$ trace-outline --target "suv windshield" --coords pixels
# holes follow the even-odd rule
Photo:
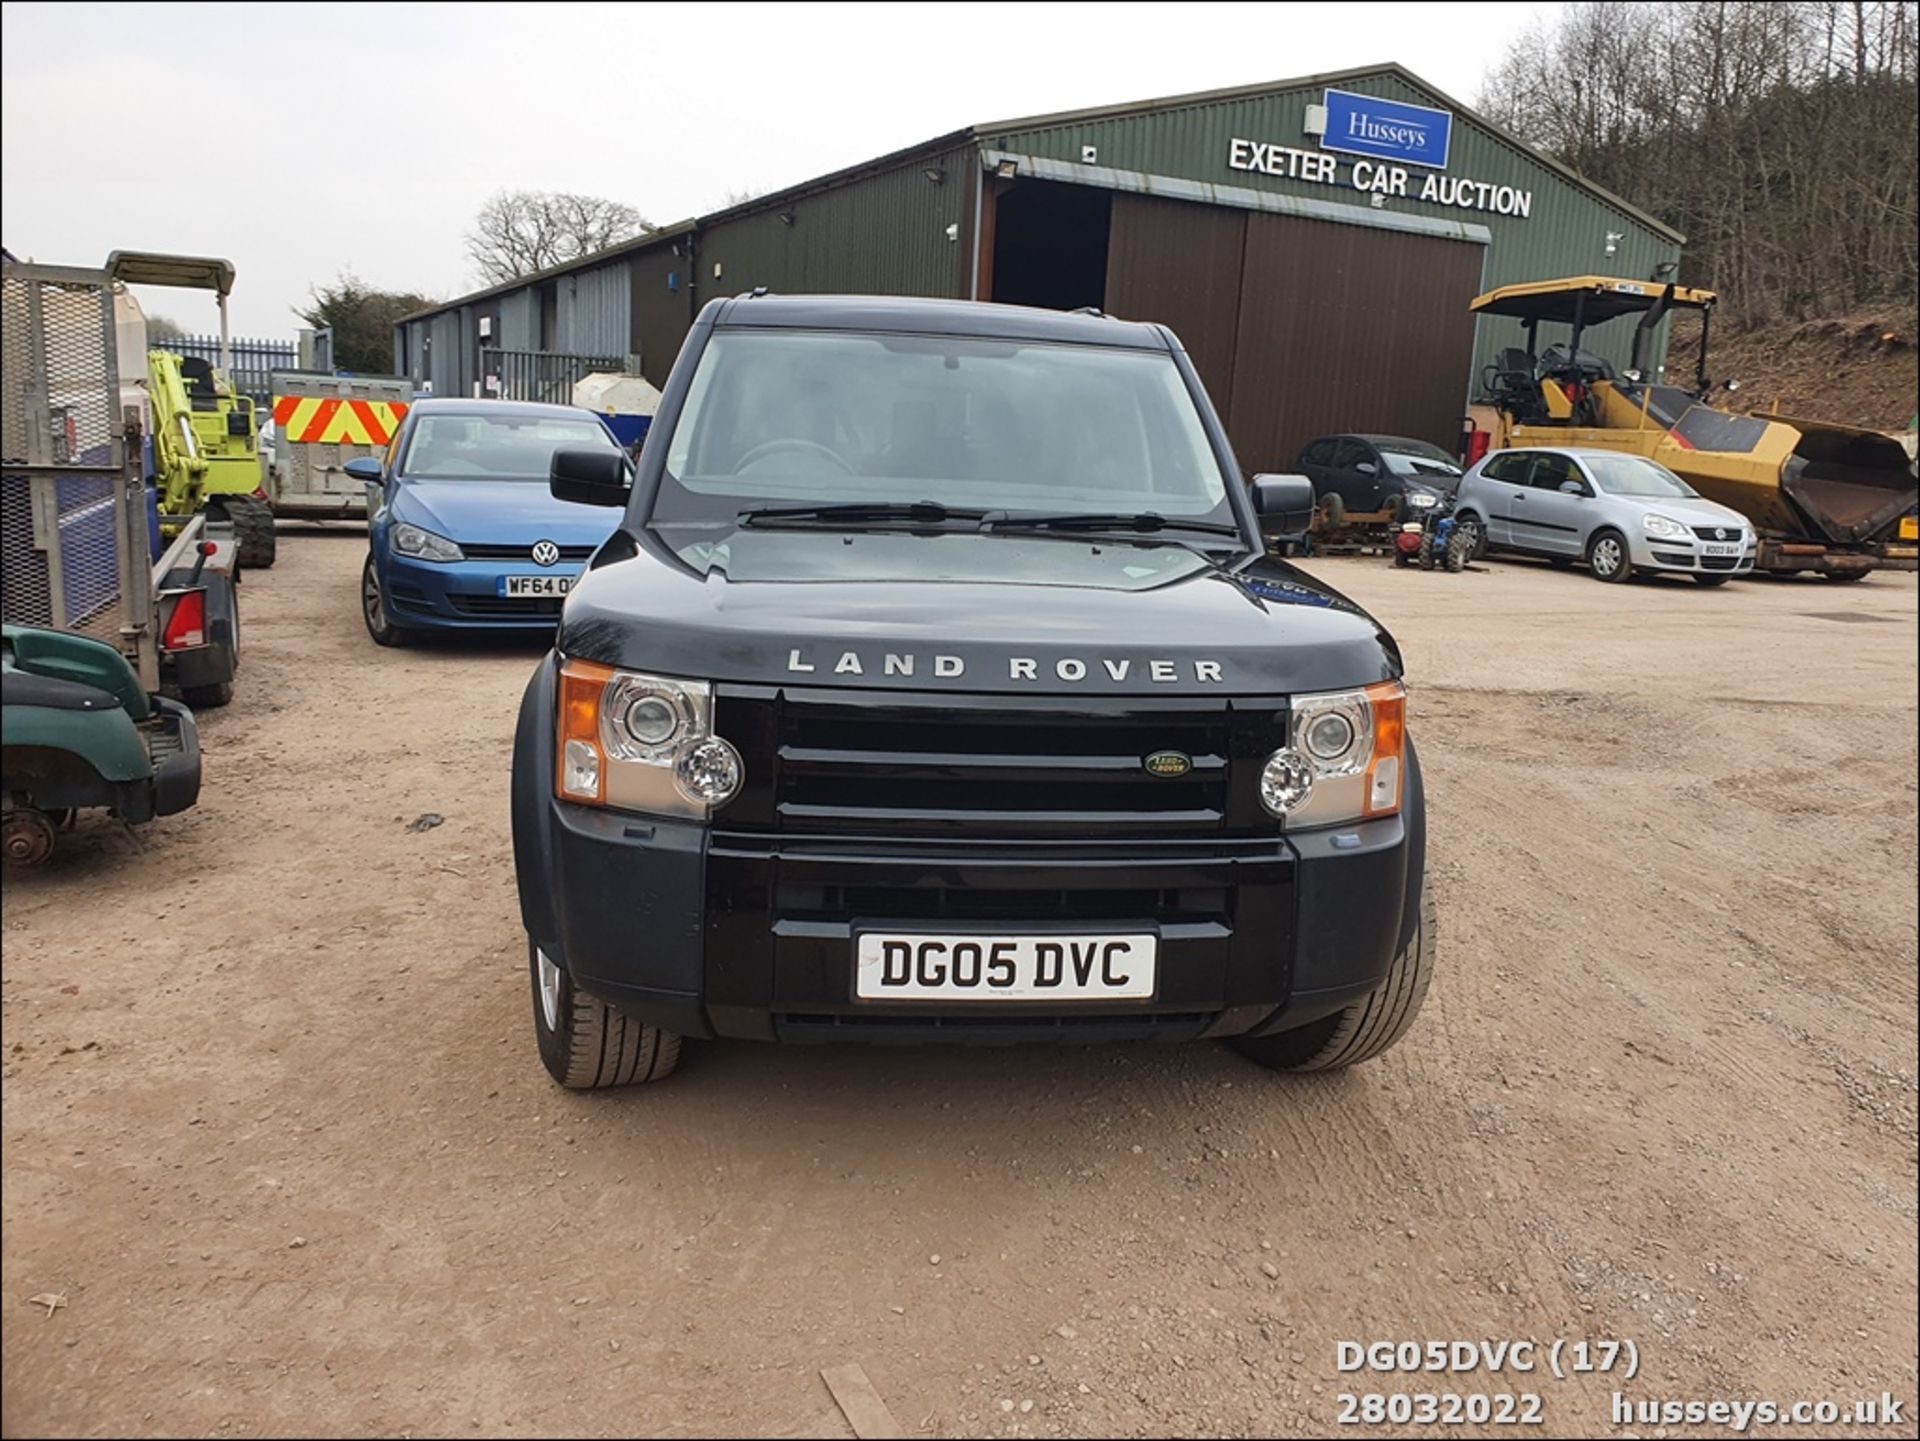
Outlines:
[[[510,414],[497,416],[465,413],[422,416],[417,420],[401,470],[409,477],[445,479],[548,480],[551,455],[558,448],[595,447],[616,448],[606,429],[593,419]]]
[[[1420,477],[1458,477],[1462,472],[1456,460],[1438,447],[1423,442],[1403,440],[1377,441],[1376,446],[1390,471],[1397,475]]]
[[[1582,462],[1601,490],[1609,494],[1638,497],[1697,497],[1698,493],[1679,477],[1659,464],[1643,457],[1623,455],[1583,455]]]
[[[716,333],[706,348],[672,437],[653,521],[733,518],[743,507],[912,505],[928,501],[951,510],[1069,515],[1158,515],[1173,519],[1234,523],[1222,473],[1192,397],[1169,353],[990,339],[893,334],[755,330]]]

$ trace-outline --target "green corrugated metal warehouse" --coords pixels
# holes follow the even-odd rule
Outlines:
[[[1411,435],[1453,447],[1479,371],[1500,347],[1522,343],[1516,323],[1470,316],[1470,298],[1497,285],[1585,273],[1663,280],[1677,271],[1683,237],[1475,115],[1396,64],[974,127],[647,236],[603,253],[406,318],[396,329],[397,368],[444,394],[488,389],[490,346],[617,355],[624,349],[659,386],[690,323],[707,299],[748,291],[918,294],[1103,311],[1169,323],[1187,344],[1249,470],[1288,469],[1312,435],[1353,430]],[[1624,365],[1629,334],[1594,336],[1595,349]]]

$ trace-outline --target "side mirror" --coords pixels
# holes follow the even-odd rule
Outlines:
[[[1371,461],[1362,461],[1357,464],[1355,468],[1358,473],[1371,476],[1378,475],[1378,469],[1375,463]]]
[[[625,505],[631,493],[630,467],[625,455],[615,449],[556,449],[550,464],[550,492],[556,499],[583,504],[616,507]]]
[[[341,469],[350,479],[377,484],[382,481],[382,465],[379,459],[371,457],[359,457],[347,461]]]
[[[1560,483],[1558,489],[1563,493],[1571,495],[1585,497],[1589,493],[1585,485],[1577,480],[1567,480]]]
[[[1312,483],[1306,476],[1295,474],[1259,474],[1252,478],[1251,492],[1260,530],[1264,536],[1296,536],[1304,534],[1311,523],[1315,504],[1315,495]]]

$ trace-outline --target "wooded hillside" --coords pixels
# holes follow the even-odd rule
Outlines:
[[[1920,172],[1920,93],[1916,89],[1916,5],[1908,0],[1696,0],[1692,3],[1577,3],[1557,8],[1495,69],[1479,102],[1483,112],[1591,179],[1688,235],[1682,280],[1721,292],[1721,314],[1740,326],[1866,311],[1893,314],[1911,337],[1920,283],[1915,175]]]

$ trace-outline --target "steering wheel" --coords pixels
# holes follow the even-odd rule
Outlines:
[[[799,438],[780,438],[764,442],[752,448],[736,462],[733,474],[738,475],[760,459],[788,450],[817,454],[829,460],[845,474],[850,476],[856,473],[853,466],[837,452],[822,444]]]

